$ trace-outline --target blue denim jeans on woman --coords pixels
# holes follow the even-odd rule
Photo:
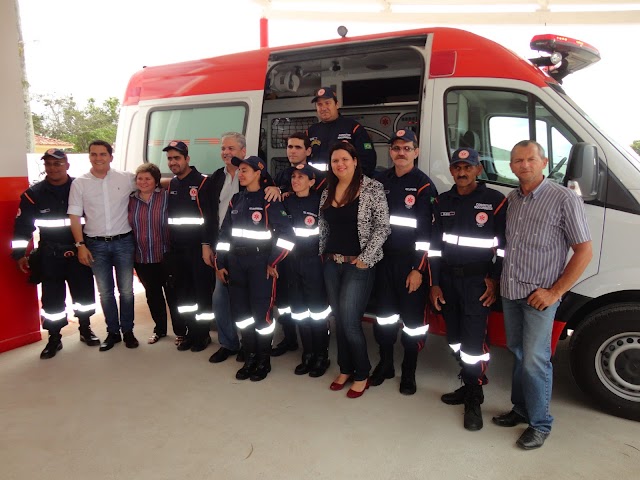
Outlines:
[[[502,297],[505,329],[508,348],[514,355],[511,399],[514,411],[528,419],[530,426],[543,433],[550,433],[553,419],[549,411],[552,391],[553,371],[551,360],[551,340],[554,318],[560,302],[554,304],[541,311],[529,306],[526,298],[513,300]]]
[[[134,321],[133,269],[134,263],[134,239],[132,234],[112,241],[98,240],[87,238],[86,244],[94,259],[92,268],[98,288],[101,306],[104,314],[108,333],[118,334],[120,331],[125,332],[133,331]],[[113,271],[115,267],[116,281],[118,287],[120,303],[120,314],[119,314],[114,292],[114,282]]]
[[[366,341],[361,322],[374,282],[375,268],[361,269],[349,263],[338,264],[328,259],[324,265],[324,276],[329,302],[332,312],[335,317],[338,352],[338,364],[342,374],[353,375],[353,380],[358,381],[365,380],[369,375],[371,367],[368,356]]]

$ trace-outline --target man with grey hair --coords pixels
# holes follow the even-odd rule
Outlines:
[[[225,217],[230,201],[234,194],[238,193],[240,188],[237,174],[238,168],[231,162],[234,157],[241,159],[246,158],[246,139],[243,134],[236,132],[227,132],[222,135],[221,158],[225,165],[211,174],[213,198],[218,200],[218,209],[213,211],[205,211],[207,230],[207,236],[212,246],[216,244],[218,232]],[[220,363],[232,355],[238,354],[237,361],[244,361],[240,352],[240,343],[235,324],[231,319],[230,302],[228,289],[217,277],[213,298],[213,307],[216,317],[216,322],[220,347],[208,360],[212,363]],[[210,267],[214,268],[214,254],[210,245],[203,245],[203,259]]]
[[[525,140],[516,144],[511,152],[510,168],[519,180],[519,187],[508,195],[506,242],[501,280],[501,290],[507,346],[514,356],[511,399],[513,406],[511,411],[493,418],[495,425],[511,427],[528,422],[528,427],[516,442],[519,447],[528,450],[541,447],[550,433],[553,419],[549,411],[552,388],[551,342],[554,318],[562,297],[574,284],[582,274],[592,258],[592,244],[583,203],[578,195],[571,190],[545,178],[543,172],[548,162],[541,145],[534,141]],[[567,255],[570,248],[574,253],[567,264]]]

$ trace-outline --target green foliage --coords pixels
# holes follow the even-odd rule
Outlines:
[[[32,100],[42,108],[33,109],[44,112],[39,115],[33,115],[34,133],[73,143],[75,152],[87,152],[89,143],[96,139],[104,140],[112,144],[115,142],[120,105],[118,98],[110,97],[100,105],[91,97],[84,108],[79,108],[72,95],[61,97],[56,97],[49,95],[35,95]]]
[[[637,140],[632,142],[631,147],[639,156],[640,154],[640,140]]]

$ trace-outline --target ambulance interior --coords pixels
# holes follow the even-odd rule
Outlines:
[[[390,166],[387,141],[397,129],[410,129],[420,133],[425,79],[424,39],[406,39],[403,45],[389,45],[385,43],[323,47],[316,50],[290,51],[272,54],[266,84],[262,118],[259,154],[268,161],[270,171],[274,174],[287,165],[286,138],[291,133],[304,130],[317,121],[315,106],[311,101],[315,91],[324,86],[336,89],[342,114],[356,119],[368,130],[377,153],[377,170]],[[516,180],[509,167],[509,150],[516,142],[525,138],[535,138],[545,147],[549,161],[547,174],[557,182],[563,182],[570,148],[578,139],[550,110],[533,95],[501,88],[450,88],[445,95],[444,118],[431,118],[429,122],[446,122],[447,144],[450,153],[461,147],[470,147],[479,151],[484,170],[482,178],[496,184],[514,185]]]
[[[424,60],[420,52],[410,47],[400,48],[383,48],[366,51],[351,47],[351,52],[344,53],[345,47],[329,47],[315,53],[303,55],[294,51],[272,56],[272,62],[267,76],[261,128],[260,153],[268,160],[270,171],[276,173],[288,164],[286,154],[286,137],[292,133],[305,130],[318,121],[314,105],[311,100],[318,88],[330,86],[337,92],[342,115],[354,118],[366,128],[373,142],[378,158],[378,169],[385,169],[389,164],[387,143],[394,131],[403,128],[418,131],[419,108],[424,80]]]

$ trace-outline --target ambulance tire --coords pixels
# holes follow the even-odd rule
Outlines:
[[[640,303],[619,303],[600,308],[589,314],[577,328],[571,338],[570,349],[570,361],[572,374],[580,388],[604,410],[613,415],[633,420],[640,421]]]

